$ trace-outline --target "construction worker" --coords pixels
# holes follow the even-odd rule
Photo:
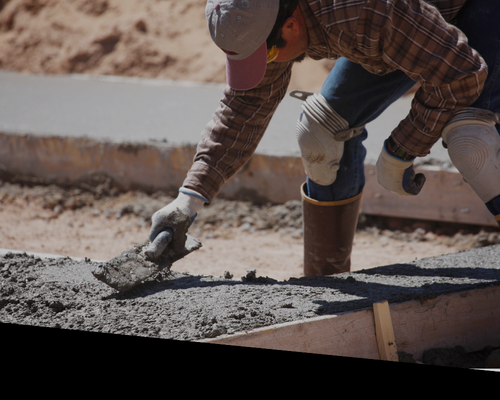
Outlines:
[[[498,114],[500,107],[500,2],[488,0],[253,0],[207,0],[206,10],[208,26],[213,41],[226,55],[227,86],[219,106],[202,134],[194,161],[176,200],[153,214],[150,240],[166,227],[176,228],[169,217],[176,208],[191,219],[215,198],[223,184],[237,172],[252,156],[276,108],[286,93],[293,64],[307,56],[316,60],[328,58],[337,60],[319,93],[304,95],[303,110],[297,122],[297,137],[307,177],[302,187],[304,239],[304,276],[327,275],[349,271],[351,252],[365,179],[364,171],[366,124],[374,120],[391,104],[419,82],[408,116],[395,127],[390,127],[376,166],[378,181],[386,189],[404,196],[417,196],[426,178],[414,172],[413,159],[428,155],[432,146],[441,138],[448,149],[451,160],[495,217],[500,214],[500,146]]]

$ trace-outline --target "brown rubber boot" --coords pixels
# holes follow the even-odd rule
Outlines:
[[[307,196],[306,182],[301,187],[303,214],[304,260],[304,276],[322,276],[350,271],[351,261],[351,253],[361,205],[361,193],[353,198],[341,201],[325,202],[317,201]]]

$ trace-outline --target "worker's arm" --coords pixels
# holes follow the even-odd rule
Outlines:
[[[440,137],[444,126],[455,113],[470,105],[479,97],[487,75],[487,66],[478,53],[468,45],[467,39],[463,33],[445,21],[436,8],[421,0],[412,0],[407,2],[394,2],[379,21],[374,22],[383,27],[379,32],[383,59],[390,67],[404,71],[410,78],[420,83],[420,87],[415,94],[409,115],[393,130],[389,138],[384,144],[377,162],[377,177],[380,184],[388,190],[401,195],[415,195],[419,193],[425,181],[423,174],[415,174],[413,167],[413,159],[418,156],[425,156]],[[369,40],[364,37],[362,41]],[[367,46],[367,42],[362,45]]]
[[[257,88],[247,91],[235,91],[228,87],[224,91],[224,95],[212,118],[203,131],[192,166],[182,186],[196,191],[206,198],[210,202],[216,197],[224,183],[238,172],[251,157],[260,141],[278,105],[285,95],[290,79],[292,63],[269,63],[266,75],[261,83]]]
[[[426,156],[440,136],[445,125],[454,114],[473,103],[480,95],[487,76],[487,65],[477,52],[468,45],[466,36],[454,26],[447,23],[437,9],[426,2],[418,0],[391,2],[373,2],[375,8],[380,8],[369,14],[381,20],[372,23],[381,25],[379,41],[384,62],[393,68],[401,70],[414,80],[420,83],[420,87],[415,94],[410,113],[393,131],[391,135],[395,143],[405,151],[414,156]],[[366,48],[370,40],[360,34],[361,47]],[[378,14],[383,8],[384,14]]]
[[[152,215],[152,224],[149,235],[149,240],[159,247],[162,241],[160,233],[168,229],[172,236],[172,245],[182,248],[186,239],[186,230],[196,217],[198,212],[215,198],[223,184],[237,172],[252,156],[270,121],[278,105],[284,97],[290,79],[291,63],[268,64],[268,70],[262,83],[255,89],[243,92],[233,90],[227,87],[212,120],[207,124],[199,143],[193,165],[189,171],[176,199]],[[159,256],[162,250],[154,253]]]

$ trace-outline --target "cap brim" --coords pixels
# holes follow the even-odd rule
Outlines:
[[[257,86],[262,80],[265,74],[267,66],[267,48],[266,43],[263,43],[253,54],[246,58],[241,60],[233,60],[226,56],[226,77],[228,85],[235,90],[249,90]]]

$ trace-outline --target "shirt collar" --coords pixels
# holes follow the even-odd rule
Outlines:
[[[306,0],[299,0],[299,5],[301,9],[308,31],[309,44],[308,45],[308,52],[311,51],[314,53],[314,50],[323,50],[329,47],[325,39],[325,32],[317,18],[315,16],[308,1]]]

